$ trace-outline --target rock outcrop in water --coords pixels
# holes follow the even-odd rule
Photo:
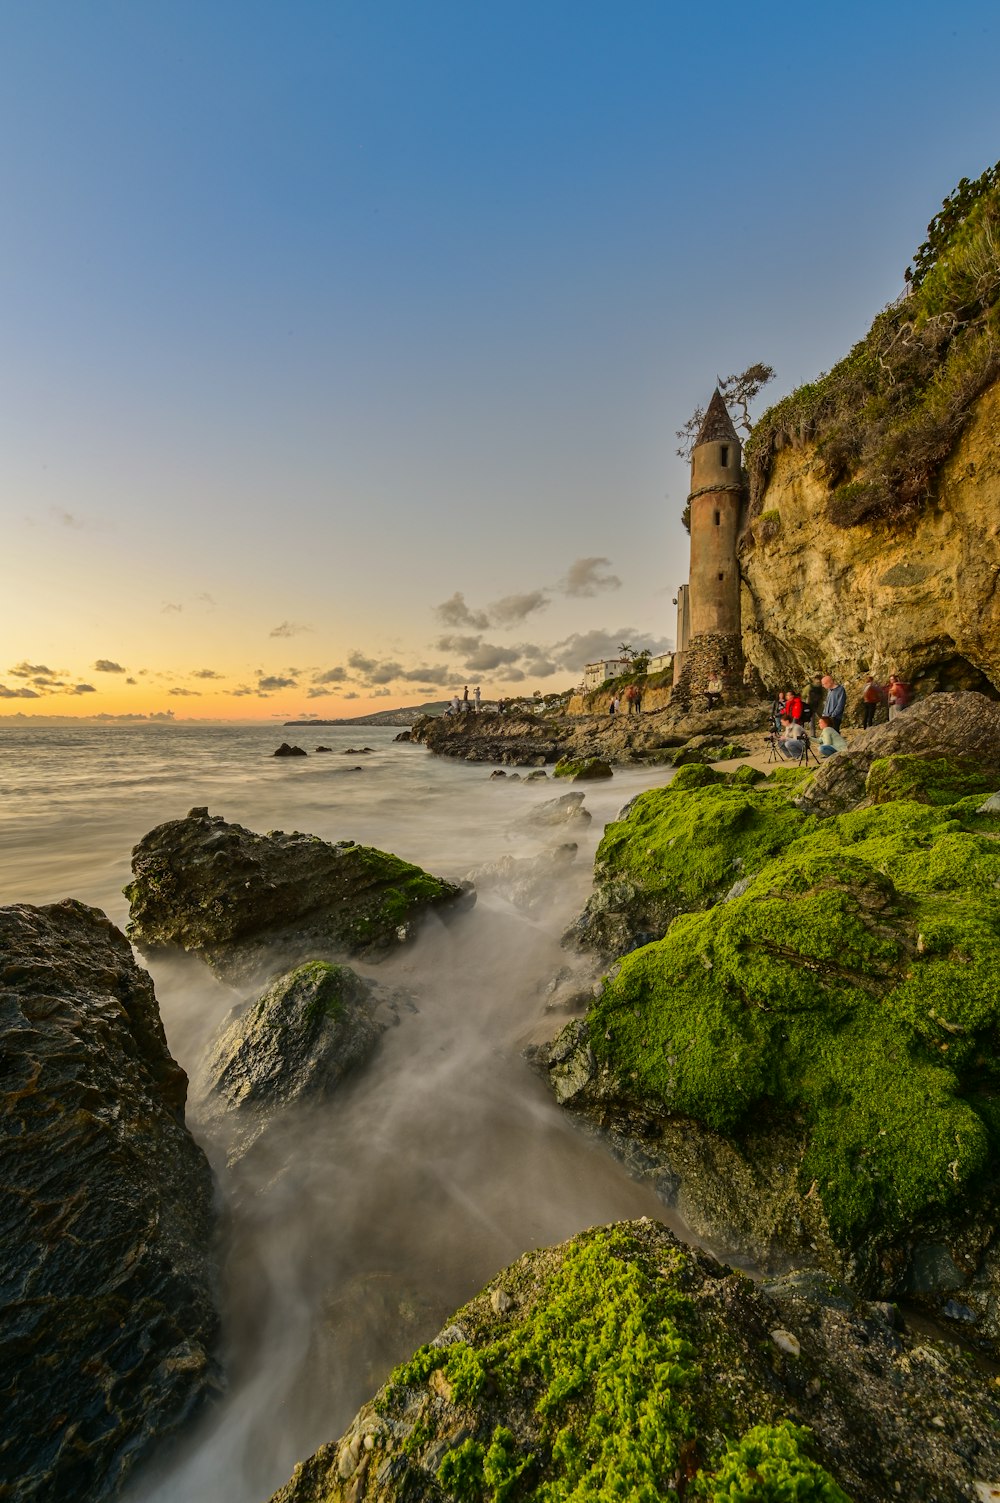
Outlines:
[[[262,836],[196,807],[185,819],[168,822],[150,831],[133,851],[133,880],[125,890],[130,902],[129,937],[145,953],[176,947],[199,954],[225,981],[240,981],[262,970],[273,974],[300,961],[331,956],[377,957],[413,938],[420,918],[432,909],[445,908],[467,893],[390,854],[349,841],[330,844],[313,835],[275,831]]]
[[[41,908],[22,905],[0,909],[0,1020],[3,1055],[2,1223],[4,1271],[0,1340],[4,1412],[0,1453],[0,1496],[18,1500],[109,1499],[158,1441],[174,1432],[218,1385],[211,1351],[218,1332],[214,1296],[212,1185],[207,1162],[183,1124],[187,1079],[168,1052],[150,978],[136,966],[125,937],[97,910],[69,901]]]
[[[399,1018],[394,1004],[348,967],[313,960],[277,980],[260,999],[245,1006],[226,1025],[211,1050],[205,1069],[206,1092],[199,1108],[206,1120],[224,1123],[229,1139],[229,1163],[242,1159],[268,1129],[289,1107],[318,1105],[332,1097],[344,1078],[372,1053],[384,1029]]]
[[[793,1284],[764,1289],[703,1254],[681,1246],[660,1224],[639,1222],[589,1231],[559,1247],[525,1254],[456,1315],[439,1337],[394,1374],[343,1435],[302,1464],[270,1503],[399,1503],[412,1499],[505,1500],[635,1499],[794,1500],[804,1503],[894,1503],[898,1499],[966,1503],[1000,1476],[1000,1407],[994,1387],[954,1349],[931,1348],[898,1328],[892,1309],[863,1304],[833,1288],[811,1299]]]
[[[601,1124],[636,1168],[657,1176],[693,1228],[760,1259],[791,1255],[820,1263],[872,1293],[910,1292],[960,1304],[959,1316],[985,1337],[1000,1338],[1000,1264],[997,1165],[1000,1132],[1000,815],[982,810],[982,773],[1000,783],[1000,762],[977,774],[979,790],[971,793],[968,773],[939,760],[900,756],[871,763],[864,807],[825,820],[804,815],[784,799],[780,786],[672,788],[639,796],[623,821],[608,828],[598,854],[604,900],[588,909],[580,928],[602,948],[646,924],[666,935],[623,957],[583,1021],[573,1022],[553,1044],[547,1060],[558,1099]]]

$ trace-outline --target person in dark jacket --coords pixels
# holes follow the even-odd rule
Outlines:
[[[825,695],[820,674],[814,674],[808,690],[807,705],[808,715],[811,725],[811,734],[815,737],[818,733],[818,722],[825,699]]]
[[[839,733],[846,704],[846,691],[843,685],[837,682],[829,675],[824,675],[822,679],[822,685],[826,692],[826,696],[822,712],[824,717]]]

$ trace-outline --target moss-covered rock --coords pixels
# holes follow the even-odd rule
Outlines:
[[[876,805],[899,799],[938,805],[953,804],[963,797],[991,793],[997,781],[976,762],[969,759],[925,758],[901,753],[876,759],[871,765],[865,783],[866,800]]]
[[[608,825],[595,857],[595,892],[566,937],[580,947],[610,956],[619,955],[664,934],[672,920],[682,913],[709,906],[751,875],[799,834],[804,818],[782,791],[729,784],[724,775],[708,767],[692,765],[680,770],[668,786],[643,793],[630,803],[625,819]]]
[[[735,858],[757,873],[709,911],[678,916],[663,939],[625,957],[589,1012],[583,1039],[595,1066],[572,1104],[616,1102],[617,1119],[641,1121],[646,1139],[657,1137],[657,1120],[688,1119],[756,1157],[776,1124],[798,1142],[786,1167],[796,1186],[807,1241],[824,1241],[831,1263],[872,1289],[901,1288],[920,1240],[960,1236],[979,1217],[978,1257],[995,1217],[992,1172],[1000,1139],[1000,817],[977,813],[978,796],[942,807],[899,800],[820,822],[787,823],[767,803],[737,815],[741,801],[768,797],[712,787],[633,811],[652,821],[644,846],[620,826],[608,830],[605,863],[625,860],[643,877],[643,858],[658,875],[667,871],[677,898],[696,910],[730,878]]]
[[[129,938],[146,954],[177,946],[200,955],[224,979],[237,981],[262,970],[273,975],[300,961],[327,955],[377,957],[414,936],[419,919],[430,909],[454,903],[463,890],[391,854],[347,841],[331,844],[309,834],[275,831],[262,836],[196,807],[185,819],[168,822],[149,832],[132,852],[133,881],[124,889],[130,903]]]
[[[370,1055],[384,1029],[397,1019],[397,1010],[390,998],[380,998],[375,984],[358,976],[350,967],[313,960],[280,977],[257,1001],[249,1003],[230,1019],[213,1046],[205,1067],[205,1089],[200,1105],[201,1117],[216,1123],[227,1139],[230,1164],[244,1157],[275,1120],[291,1106],[316,1105],[332,1097],[344,1078]]]
[[[648,1221],[589,1231],[560,1247],[526,1254],[460,1311],[437,1339],[396,1371],[339,1442],[325,1446],[301,1466],[271,1503],[401,1503],[405,1499],[456,1499],[463,1503],[607,1503],[613,1500],[772,1503],[886,1503],[901,1496],[956,1503],[971,1496],[972,1483],[1000,1468],[1000,1409],[987,1381],[953,1351],[930,1352],[896,1331],[882,1312],[850,1300],[814,1302],[792,1288],[772,1295],[705,1255],[681,1247],[664,1227]]]
[[[578,781],[606,779],[613,776],[612,768],[607,761],[597,757],[572,758],[563,756],[555,765],[553,772],[554,777],[567,778]]]

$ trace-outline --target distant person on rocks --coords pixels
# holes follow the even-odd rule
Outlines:
[[[452,697],[449,707],[448,713],[456,716],[459,714],[460,708],[459,700],[457,694]]]
[[[783,693],[779,692],[772,703],[770,709],[770,714],[771,728],[774,734],[780,735],[782,730],[782,721],[784,706],[784,697]]]
[[[822,713],[824,718],[839,732],[846,705],[846,689],[829,675],[824,675],[822,679],[822,686],[827,691]]]
[[[863,713],[862,728],[866,730],[870,728],[874,722],[878,707],[883,697],[883,692],[872,675],[868,674],[863,681],[862,690],[862,705]]]
[[[609,705],[609,715],[612,719],[616,716],[618,708],[618,700],[617,696],[612,696]]]
[[[780,746],[785,755],[794,759],[800,759],[805,753],[807,744],[804,731],[800,723],[796,722],[786,715],[782,721],[782,738],[780,742]]]
[[[890,722],[909,705],[912,695],[910,686],[902,681],[897,675],[892,674],[887,687],[888,713]]]
[[[707,682],[706,691],[706,710],[711,711],[721,702],[723,688],[721,679],[717,675],[713,675]]]
[[[462,708],[463,712],[468,712],[469,708],[469,689],[467,684],[464,688],[462,703]]]
[[[626,715],[631,716],[634,712],[636,700],[636,690],[634,685],[629,685],[626,691],[625,697],[626,701]]]
[[[821,756],[825,758],[847,749],[848,743],[844,737],[826,717],[820,717],[819,751]]]
[[[642,689],[637,685],[634,686],[634,704],[636,716],[641,713],[642,695]]]
[[[825,696],[821,675],[813,674],[808,690],[807,699],[807,709],[812,735],[816,737],[819,718],[822,712]]]
[[[481,706],[481,693],[480,686],[477,685],[474,690],[475,713],[479,713]]]

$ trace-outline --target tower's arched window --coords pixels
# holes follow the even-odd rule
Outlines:
[[[720,572],[718,575],[718,579],[719,581],[723,581],[724,577],[724,573]]]
[[[719,510],[715,510],[714,515],[714,523],[717,527],[721,522],[721,514]]]
[[[729,445],[722,445],[720,448],[720,462],[722,467],[728,467],[729,461]]]

